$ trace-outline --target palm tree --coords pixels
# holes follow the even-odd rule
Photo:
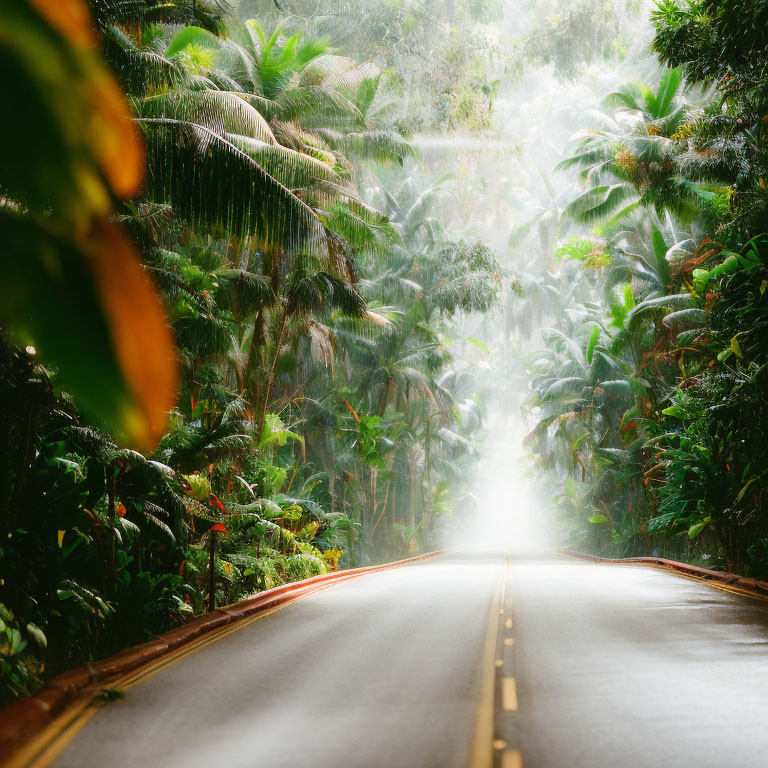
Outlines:
[[[687,147],[685,126],[690,119],[689,111],[678,95],[681,78],[679,70],[669,70],[661,79],[656,94],[642,83],[632,83],[606,98],[605,105],[614,108],[614,116],[599,115],[600,125],[577,133],[574,137],[575,152],[558,165],[559,169],[582,167],[581,177],[588,189],[571,201],[563,214],[585,224],[608,221],[608,226],[619,221],[639,207],[652,208],[661,217],[667,209],[687,224],[696,216],[707,193],[705,189],[688,178],[681,166]]]

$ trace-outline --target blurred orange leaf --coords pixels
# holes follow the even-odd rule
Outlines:
[[[96,220],[89,237],[89,263],[107,320],[119,367],[135,402],[127,407],[125,422],[128,436],[141,450],[151,449],[162,434],[167,424],[167,413],[175,403],[178,380],[173,335],[168,325],[165,312],[147,276],[142,268],[134,246],[117,225],[105,220]]]
[[[79,51],[80,67],[86,76],[82,79],[80,92],[88,122],[88,144],[114,194],[121,198],[129,198],[137,193],[143,179],[145,159],[141,133],[131,118],[131,113],[119,85],[100,59],[90,13],[85,0],[31,0],[31,4],[47,23]]]

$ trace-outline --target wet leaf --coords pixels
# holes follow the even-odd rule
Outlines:
[[[688,531],[688,536],[690,540],[695,539],[703,530],[707,524],[704,520],[691,526]]]
[[[0,209],[0,221],[6,252],[4,280],[0,281],[0,321],[22,346],[34,345],[41,361],[57,369],[56,382],[75,397],[85,415],[114,434],[116,438],[145,450],[150,448],[166,424],[166,414],[175,400],[176,370],[171,333],[166,324],[164,312],[140,264],[134,247],[117,226],[104,219],[97,220],[82,242],[72,241],[71,236],[44,219]]]
[[[600,326],[594,325],[591,330],[586,349],[585,357],[588,364],[592,363],[595,348],[600,337]]]
[[[145,163],[140,131],[130,118],[130,111],[117,83],[101,59],[97,49],[88,7],[83,0],[35,0],[29,3],[0,3],[0,45],[4,67],[4,101],[14,105],[14,119],[0,121],[0,177],[5,193],[36,211],[55,210],[57,216],[86,227],[94,213],[104,214],[112,207],[112,195],[125,198],[135,195],[142,181]]]
[[[167,323],[165,312],[147,276],[141,266],[134,247],[118,227],[106,221],[97,221],[90,238],[91,250],[90,265],[103,310],[107,316],[113,343],[120,368],[132,396],[133,404],[125,412],[126,430],[139,447],[152,448],[162,434],[167,422],[167,413],[175,402],[178,381],[172,332]]]

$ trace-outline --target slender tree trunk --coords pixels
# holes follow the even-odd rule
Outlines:
[[[210,530],[209,573],[209,588],[208,611],[210,612],[214,611],[216,607],[215,594],[215,555],[216,531]]]
[[[377,505],[377,501],[376,497],[377,493],[377,476],[378,470],[374,467],[371,472],[371,482],[372,508],[371,522],[376,519]],[[368,542],[372,542],[373,531],[375,531],[375,524],[373,530],[368,536]]]
[[[264,314],[267,307],[278,301],[280,286],[280,262],[285,253],[263,254],[262,263],[265,272],[269,273],[272,295],[272,299],[262,303],[254,317],[253,329],[244,378],[244,386],[248,388],[253,382],[253,402],[258,414],[258,404],[261,400],[260,384],[253,381],[258,362],[258,351],[264,340]]]
[[[113,465],[110,462],[105,469],[105,474],[107,501],[107,506],[109,525],[109,536],[107,558],[108,556],[108,571],[109,591],[110,597],[114,597],[115,575],[115,548],[116,544],[114,527],[115,523],[115,515],[114,480],[112,476]]]
[[[411,528],[415,528],[415,500],[416,496],[414,492],[415,480],[415,475],[413,471],[413,465],[411,464],[409,468],[409,507],[407,511],[407,527]]]
[[[392,522],[388,536],[390,549],[394,550],[394,537],[395,525],[397,521],[396,515],[397,513],[396,497],[397,493],[397,481],[395,481],[392,492],[392,502],[391,506],[392,510]]]
[[[248,354],[241,384],[241,394],[252,382],[258,363],[258,353],[263,341],[264,317],[264,306],[261,306],[255,313],[253,321],[252,337],[249,346]]]
[[[390,487],[392,483],[391,478],[387,483],[384,500],[383,499],[382,510],[377,519],[371,534],[371,539],[372,539],[381,521],[387,510]]]
[[[287,306],[283,311],[278,337],[275,344],[272,356],[260,417],[258,424],[259,435],[264,424],[268,407],[274,376],[277,361],[282,344],[288,319]]]
[[[388,375],[387,377],[384,388],[380,401],[378,411],[378,416],[383,417],[386,406],[390,387],[390,378]]]
[[[25,484],[29,467],[36,422],[36,409],[30,406],[27,413],[27,420],[25,433],[24,446],[21,457],[20,468],[18,474],[18,481],[16,486],[14,495],[15,499],[13,510],[17,516],[24,507],[24,498]],[[11,528],[16,520],[10,522]]]
[[[430,417],[427,417],[425,429],[425,474],[426,490],[423,508],[424,514],[430,509],[431,490],[432,492],[431,482],[430,459],[430,428],[431,422]]]

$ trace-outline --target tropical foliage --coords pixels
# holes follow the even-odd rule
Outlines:
[[[766,400],[768,385],[767,101],[765,10],[757,0],[662,0],[651,13],[654,59],[648,60],[643,4],[551,1],[510,10],[495,0],[397,2],[274,0],[37,0],[0,4],[4,103],[14,105],[14,119],[0,122],[0,220],[4,272],[0,287],[0,627],[0,696],[5,700],[29,693],[52,674],[144,640],[211,608],[291,580],[419,552],[436,545],[449,519],[476,506],[471,481],[482,444],[488,382],[496,379],[494,407],[529,426],[525,443],[541,486],[555,490],[554,514],[566,545],[607,555],[662,554],[768,579]],[[501,482],[492,503],[506,510],[513,491]]]
[[[654,87],[633,81],[607,97],[576,137],[561,169],[581,168],[580,189],[562,211],[563,219],[582,225],[581,234],[561,240],[554,255],[572,278],[568,301],[546,311],[550,328],[540,334],[545,347],[528,359],[536,424],[527,441],[539,461],[560,477],[559,514],[572,546],[623,555],[659,553],[763,577],[768,576],[768,553],[765,504],[765,442],[761,434],[765,397],[766,198],[764,189],[765,73],[759,64],[765,49],[760,5],[704,2],[661,3],[653,13],[656,35],[653,45],[665,65]]]
[[[0,215],[5,255],[0,340],[0,424],[6,437],[0,449],[0,613],[2,698],[21,696],[55,673],[159,633],[194,614],[276,585],[335,569],[421,551],[435,540],[443,518],[462,504],[462,467],[473,460],[480,412],[469,379],[452,381],[447,336],[456,313],[487,312],[497,301],[504,275],[487,246],[446,236],[414,149],[388,114],[387,74],[377,61],[352,59],[311,33],[273,18],[241,20],[226,2],[41,1],[5,4],[0,12],[0,49],[9,68],[5,96],[20,107],[13,121],[3,121]]]

